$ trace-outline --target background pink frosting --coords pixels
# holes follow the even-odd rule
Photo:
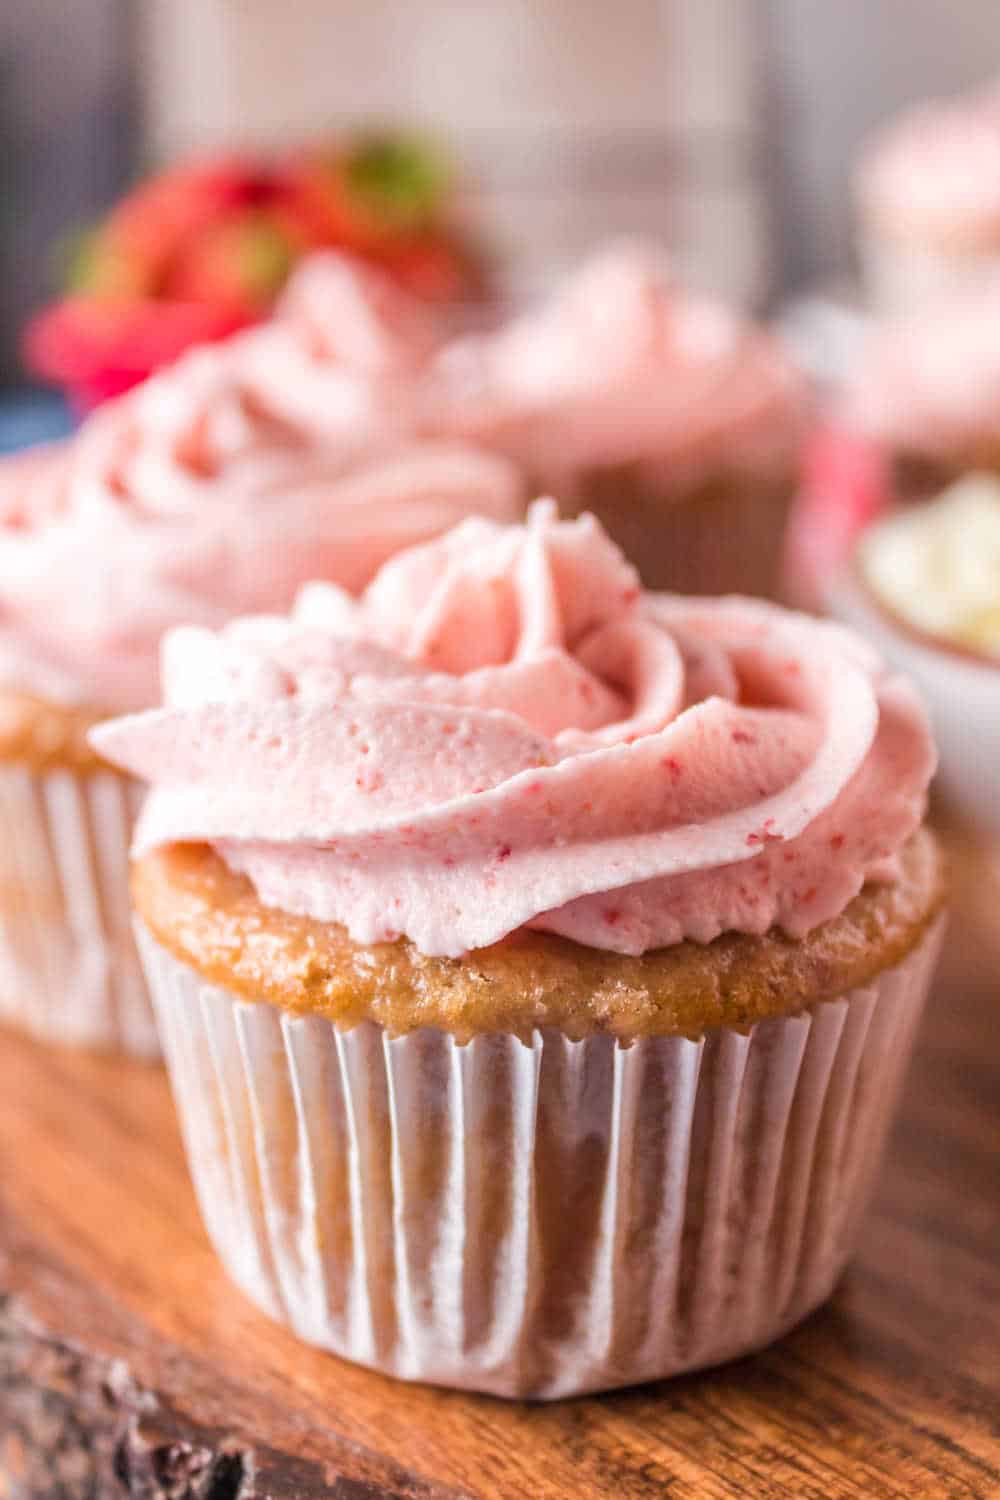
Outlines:
[[[1000,273],[977,286],[935,301],[918,314],[893,320],[873,330],[844,396],[842,415],[846,423],[892,446],[935,457],[959,457],[1000,448],[1000,277]]]
[[[641,593],[633,570],[591,517],[560,523],[550,502],[540,502],[522,528],[475,519],[387,564],[359,601],[323,584],[305,590],[291,618],[248,618],[216,634],[197,629],[172,632],[164,649],[165,708],[104,725],[93,734],[100,753],[154,784],[138,832],[137,851],[180,840],[210,840],[232,868],[246,872],[265,903],[344,924],[361,943],[407,936],[426,953],[458,955],[530,924],[599,948],[631,953],[730,930],[761,933],[776,923],[796,937],[840,912],[867,879],[892,879],[901,846],[922,819],[934,756],[923,712],[906,682],[886,673],[870,648],[844,629],[747,599],[704,600]]]
[[[553,486],[567,492],[580,468],[653,458],[681,470],[725,463],[766,464],[790,458],[801,435],[805,398],[804,384],[778,341],[722,304],[682,289],[654,250],[629,243],[613,246],[592,258],[545,305],[489,334],[462,339],[445,346],[431,368],[426,394],[431,429],[471,437],[509,453]]]
[[[895,121],[875,138],[862,159],[856,185],[863,209],[887,231],[902,236],[931,236],[963,249],[994,243],[1000,228],[1000,83],[967,95],[925,103]]]
[[[422,310],[383,277],[331,253],[307,263],[294,279],[275,320],[221,344],[201,349],[92,416],[70,443],[7,462],[0,470],[0,678],[41,694],[112,708],[154,702],[159,637],[166,627],[186,621],[218,626],[235,613],[287,608],[303,580],[323,576],[358,591],[395,550],[443,531],[470,511],[510,520],[521,512],[521,482],[507,462],[457,443],[412,438],[415,383],[435,342]]]

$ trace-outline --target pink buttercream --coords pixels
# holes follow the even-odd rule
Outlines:
[[[589,466],[652,461],[682,482],[688,471],[729,464],[764,465],[789,459],[801,434],[805,387],[778,341],[719,302],[683,290],[653,250],[623,244],[594,257],[546,305],[490,334],[466,338],[444,347],[431,369],[426,398],[431,429],[472,438],[508,453],[567,494],[576,475]]]
[[[361,943],[407,936],[424,952],[457,956],[529,924],[601,948],[636,954],[689,937],[704,942],[727,930],[762,933],[776,923],[796,937],[839,912],[869,878],[893,878],[896,853],[921,820],[934,756],[923,712],[906,682],[885,672],[871,649],[844,629],[749,599],[702,600],[641,593],[636,574],[590,516],[560,524],[551,502],[540,502],[522,528],[475,519],[387,564],[359,601],[323,584],[305,590],[291,618],[245,619],[216,634],[200,629],[172,632],[163,651],[166,707],[104,726],[93,734],[99,753],[154,784],[137,836],[138,853],[175,841],[210,840],[232,868],[246,872],[265,903],[344,924]]]
[[[958,249],[975,249],[995,245],[1000,234],[1000,85],[995,83],[970,95],[927,102],[896,120],[873,140],[861,161],[857,181],[858,196],[864,212],[884,230],[902,238],[930,239]]]
[[[843,402],[844,422],[894,447],[947,459],[1000,449],[1000,274],[980,285],[939,300],[916,316],[896,319],[875,330],[867,342]]]
[[[0,477],[0,676],[28,689],[106,707],[140,705],[155,700],[158,641],[163,629],[183,621],[218,626],[235,613],[287,608],[303,580],[324,576],[356,592],[394,551],[442,532],[471,511],[509,520],[520,514],[520,481],[506,462],[456,443],[414,440],[408,402],[432,343],[421,312],[384,278],[331,254],[308,263],[295,279],[276,320],[226,343],[195,351],[130,394],[96,412],[70,443],[6,464]]]

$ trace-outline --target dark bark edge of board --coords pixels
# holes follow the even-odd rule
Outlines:
[[[0,1493],[12,1500],[64,1500],[116,1495],[148,1500],[246,1500],[264,1496],[325,1500],[408,1500],[424,1488],[387,1491],[382,1485],[331,1473],[321,1465],[278,1452],[263,1444],[248,1445],[217,1430],[194,1427],[165,1401],[137,1385],[124,1362],[76,1348],[38,1327],[16,1298],[0,1294]]]
[[[48,1329],[36,1319],[23,1298],[0,1289],[0,1500],[175,1500],[387,1500],[448,1500],[455,1495],[401,1471],[379,1480],[345,1472],[353,1463],[317,1462],[213,1426],[199,1425],[167,1398],[137,1383],[126,1360],[83,1347]],[[379,1469],[387,1466],[374,1455],[355,1456],[374,1461]]]

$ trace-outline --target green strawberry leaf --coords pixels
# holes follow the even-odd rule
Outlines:
[[[53,254],[54,267],[59,286],[69,294],[86,294],[100,296],[126,296],[138,294],[135,269],[115,246],[109,242],[101,226],[83,229],[66,236],[56,244]]]
[[[450,165],[440,151],[413,137],[381,136],[365,139],[349,152],[345,165],[345,177],[349,188],[368,212],[390,229],[411,231],[424,228],[433,221],[451,185],[452,175]]]
[[[251,296],[265,301],[273,298],[285,283],[292,268],[294,253],[286,235],[261,212],[251,212],[244,219],[238,230],[237,246],[238,272],[242,286]]]

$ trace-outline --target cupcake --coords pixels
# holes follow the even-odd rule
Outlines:
[[[969,95],[926,102],[893,122],[870,143],[859,164],[855,181],[862,268],[869,298],[880,312],[910,312],[929,299],[976,283],[1000,270],[1000,86],[994,83]]]
[[[566,515],[593,512],[638,568],[647,587],[699,593],[746,592],[769,594],[776,588],[783,527],[794,487],[805,413],[804,386],[779,342],[723,305],[684,290],[652,251],[626,245],[613,248],[584,265],[547,305],[491,333],[447,344],[432,364],[426,387],[430,429],[475,440],[512,457],[529,475],[533,491],[555,494]]]
[[[326,584],[309,587],[290,616],[171,633],[164,646],[165,706],[94,730],[98,754],[152,784],[138,827],[132,882],[139,932],[207,1230],[231,1275],[255,1302],[306,1340],[396,1376],[514,1396],[556,1397],[648,1380],[734,1357],[774,1339],[827,1297],[853,1245],[939,942],[942,883],[934,841],[920,826],[934,753],[917,699],[845,629],[745,599],[707,600],[642,593],[635,572],[590,516],[562,523],[544,502],[521,529],[475,520],[386,564],[358,602]]]
[[[824,602],[830,610],[859,628],[920,685],[931,712],[942,759],[934,790],[956,821],[979,833],[1000,836],[1000,476],[983,474],[966,476],[927,504],[902,508],[862,530],[846,566],[827,576]]]
[[[872,330],[841,400],[837,421],[863,438],[883,446],[891,461],[896,484],[903,498],[926,498],[966,471],[981,470],[1000,472],[1000,274],[982,285],[928,305],[917,315],[888,320]]]
[[[415,337],[408,302],[371,273],[361,277],[341,261],[307,267],[276,323],[197,353],[94,414],[70,442],[0,466],[0,804],[5,835],[0,864],[0,1016],[45,1037],[156,1053],[155,1029],[134,947],[126,888],[127,850],[140,788],[89,750],[85,730],[103,716],[156,703],[159,638],[166,627],[188,622],[218,629],[235,613],[286,609],[303,581],[319,576],[358,591],[394,551],[442,532],[471,511],[509,520],[522,513],[520,480],[507,462],[457,443],[405,438],[405,399],[423,349]]]

